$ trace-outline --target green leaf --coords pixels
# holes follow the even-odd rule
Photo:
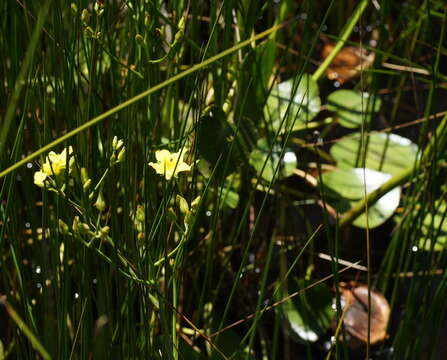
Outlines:
[[[258,175],[269,182],[273,181],[275,170],[279,163],[281,151],[281,147],[274,145],[272,152],[269,157],[270,147],[266,139],[264,138],[257,141],[257,147],[250,155],[249,161],[256,171]],[[276,178],[284,178],[293,174],[293,170],[297,168],[297,159],[294,152],[286,149],[282,158],[280,168],[277,174]],[[263,166],[266,161],[265,167]]]
[[[372,99],[368,93],[361,93],[351,90],[337,90],[330,94],[327,99],[327,109],[335,113],[336,116],[341,125],[348,128],[357,128],[361,126],[363,118],[367,117],[380,110],[381,104],[381,100],[378,98]]]
[[[283,303],[280,307],[280,312],[295,335],[301,340],[312,342],[317,341],[319,337],[325,333],[330,326],[333,315],[332,306],[332,298],[331,293],[327,287],[323,284],[319,284],[308,289],[301,294]],[[290,279],[288,292],[293,293],[307,286],[311,283],[303,279]],[[276,300],[278,301],[288,296],[284,290],[281,295],[277,295]]]
[[[262,86],[260,97],[267,93],[267,87],[269,80],[270,76],[272,76],[272,71],[275,64],[275,56],[277,47],[276,42],[270,39],[255,48],[256,60],[253,65],[254,67],[252,74],[258,74],[260,82],[258,86]]]
[[[391,178],[391,175],[369,169],[357,168],[352,169],[341,169],[324,173],[322,176],[323,187],[329,202],[339,213],[343,213],[347,211],[358,201],[364,198],[366,186],[366,193],[370,193],[379,187]],[[368,227],[373,228],[379,226],[391,217],[399,204],[401,192],[401,187],[396,187],[382,197],[372,206],[368,208]],[[366,215],[362,213],[353,223],[356,227],[367,228]],[[365,171],[365,177],[363,175]],[[364,177],[366,181],[365,185]]]
[[[276,133],[281,125],[280,134],[290,131],[294,131],[302,128],[302,124],[311,121],[319,112],[321,107],[321,103],[318,86],[309,74],[304,74],[296,79],[290,79],[275,86],[272,90],[267,100],[264,110],[264,115],[268,122],[267,128],[273,133]],[[286,120],[281,126],[284,116],[287,116]]]
[[[223,200],[223,204],[224,204],[230,208],[234,210],[237,206],[239,201],[239,194],[233,190],[229,187],[225,187],[222,194]]]
[[[433,244],[433,249],[436,251],[444,250],[447,246],[447,204],[443,201],[435,201],[434,207],[435,207],[434,211],[427,213],[424,218],[421,229],[422,235],[419,244],[419,248],[422,250],[426,250],[430,251]],[[418,205],[419,209],[422,207]]]
[[[376,170],[395,175],[408,167],[413,165],[417,157],[418,147],[408,139],[395,134],[389,134],[377,132],[371,132],[365,139],[367,146],[365,167]],[[331,147],[330,152],[333,158],[337,160],[337,167],[344,169],[358,167],[362,164],[360,155],[361,143],[361,133],[354,133],[343,138]]]

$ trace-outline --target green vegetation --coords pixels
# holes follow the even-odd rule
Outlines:
[[[447,219],[447,157],[447,72],[446,7],[442,0],[391,1],[189,1],[6,1],[1,2],[0,69],[0,359],[365,359],[443,359],[442,338],[445,334],[447,283]]]

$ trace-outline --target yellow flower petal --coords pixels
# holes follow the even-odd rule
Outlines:
[[[67,148],[66,148],[59,154],[52,151],[48,154],[44,163],[42,166],[42,171],[48,175],[58,175],[64,171],[67,167]],[[68,149],[70,155],[73,151],[71,146]],[[73,164],[70,158],[70,169]]]
[[[34,173],[34,184],[40,187],[44,187],[44,182],[47,177],[47,175],[46,173],[41,171],[38,171]]]
[[[171,154],[168,150],[164,149],[163,150],[157,151],[156,150],[155,155],[157,162],[163,162],[168,158],[172,155]]]

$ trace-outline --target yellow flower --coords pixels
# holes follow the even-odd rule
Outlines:
[[[35,172],[34,177],[34,182],[37,186],[44,187],[44,183],[47,177],[54,175],[56,176],[61,174],[68,166],[70,171],[73,164],[74,158],[70,156],[73,151],[71,145],[68,149],[69,157],[70,158],[67,167],[67,147],[59,154],[52,151],[48,154],[44,162],[41,167],[40,171]]]
[[[165,149],[164,150],[156,151],[155,155],[157,163],[150,162],[149,166],[153,167],[158,174],[164,175],[167,180],[169,180],[173,177],[177,177],[178,173],[185,171],[190,171],[191,166],[184,162],[183,158],[187,150],[185,149],[178,151],[180,152],[172,153]]]
[[[67,150],[66,148],[59,154],[52,151],[49,153],[42,167],[42,171],[48,175],[59,175],[63,171],[64,171],[67,166]],[[70,145],[69,150],[69,156],[74,151]]]

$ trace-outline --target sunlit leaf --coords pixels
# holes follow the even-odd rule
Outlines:
[[[374,100],[368,93],[361,93],[351,90],[343,90],[345,89],[335,91],[328,96],[327,101],[327,109],[335,113],[336,117],[341,125],[348,128],[355,128],[360,127],[365,116],[369,116],[374,112],[380,111],[381,101],[377,96]]]
[[[422,207],[421,204],[417,204],[414,209],[414,217],[416,217],[418,212],[423,211],[425,212],[420,230],[420,237],[419,242],[416,247],[413,247],[413,251],[421,250],[432,251],[430,250],[441,251],[447,248],[447,205],[445,201],[435,201],[433,207],[428,206]]]
[[[265,117],[268,123],[267,126],[268,130],[275,133],[281,125],[280,133],[297,130],[305,123],[313,119],[318,113],[321,107],[321,103],[318,86],[309,74],[304,74],[300,77],[285,81],[275,86],[272,90],[265,106],[264,111]],[[283,124],[281,124],[285,116],[287,117]]]
[[[388,174],[369,169],[357,168],[352,169],[341,169],[324,173],[322,177],[323,186],[328,197],[328,201],[341,214],[347,211],[358,201],[364,198],[365,192],[368,194],[375,190],[391,178],[392,176]],[[372,228],[379,226],[392,216],[399,204],[401,192],[401,188],[397,187],[392,190],[383,196],[372,206],[368,208],[368,225],[365,213],[359,216],[353,223],[356,226],[363,228],[367,227]]]
[[[274,144],[272,152],[269,157],[270,147],[266,139],[260,139],[257,143],[257,148],[254,149],[250,155],[249,163],[250,163],[261,177],[269,182],[273,180],[276,168],[280,160],[281,151],[281,147]],[[297,167],[297,159],[294,152],[286,149],[281,160],[280,168],[275,178],[284,178],[293,174],[293,170]]]
[[[365,136],[365,141],[367,145],[365,168],[376,170],[395,175],[413,164],[417,157],[418,147],[408,139],[395,134],[390,134],[377,132],[373,132]],[[362,165],[361,156],[361,133],[354,133],[343,138],[331,147],[330,152],[333,157],[337,160],[337,167],[344,169],[359,167]]]

